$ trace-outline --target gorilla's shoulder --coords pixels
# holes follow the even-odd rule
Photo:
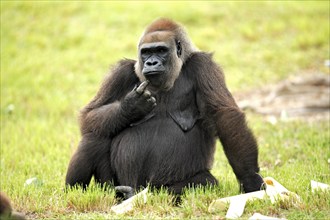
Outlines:
[[[130,59],[125,59],[119,60],[112,68],[109,75],[109,76],[123,78],[121,77],[128,78],[132,78],[130,77],[136,78],[135,75],[135,67],[136,60]]]
[[[114,69],[119,69],[124,68],[128,70],[130,69],[134,70],[134,66],[136,62],[136,60],[124,58],[124,59],[119,60],[115,66],[114,65]]]
[[[191,65],[203,65],[210,62],[213,62],[213,53],[209,53],[201,51],[197,51],[192,53],[191,54],[187,60],[186,59],[186,64]]]
[[[191,53],[189,57],[184,64],[184,70],[190,73],[188,74],[190,75],[194,75],[205,72],[209,72],[217,69],[218,65],[213,61],[213,54],[211,53],[204,52],[200,51],[196,51],[196,52]]]

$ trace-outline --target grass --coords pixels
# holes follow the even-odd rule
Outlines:
[[[220,186],[212,189],[187,191],[180,207],[171,206],[171,197],[164,191],[150,195],[146,205],[140,204],[135,211],[118,217],[109,211],[114,201],[114,193],[111,189],[105,192],[94,184],[84,193],[79,190],[64,192],[64,179],[68,162],[80,139],[77,117],[79,111],[95,94],[101,81],[111,65],[123,57],[136,58],[136,43],[145,26],[157,17],[169,17],[184,24],[196,45],[202,50],[215,52],[214,57],[224,68],[228,85],[231,91],[239,91],[254,88],[283,79],[290,75],[304,73],[323,72],[329,75],[329,69],[323,66],[324,60],[329,59],[329,2],[274,2],[196,2],[65,2],[1,1],[1,160],[0,189],[10,196],[15,209],[24,213],[30,218],[72,218],[76,219],[134,218],[180,218],[223,219],[226,212],[209,213],[207,209],[212,199],[238,194],[238,185],[219,144],[212,173],[219,179]],[[271,176],[301,197],[302,203],[296,206],[285,203],[272,204],[268,201],[258,201],[247,205],[243,218],[247,218],[257,211],[263,214],[294,219],[330,219],[329,193],[311,193],[310,179],[330,184],[329,166],[330,126],[328,121],[309,122],[299,121],[281,121],[273,126],[260,116],[247,113],[250,126],[258,139],[260,147],[260,164],[263,176]],[[35,176],[42,184],[24,186],[25,180]]]

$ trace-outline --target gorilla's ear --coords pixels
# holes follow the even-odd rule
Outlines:
[[[180,40],[176,40],[177,53],[178,57],[180,57],[182,53],[182,49]]]

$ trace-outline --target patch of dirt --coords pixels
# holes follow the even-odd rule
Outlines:
[[[253,90],[245,92],[241,92],[234,94],[234,96],[239,106],[243,110],[252,111],[256,113],[271,117],[275,120],[278,118],[286,119],[295,118],[299,118],[309,120],[330,120],[330,75],[321,73],[310,73],[291,77],[276,84],[267,85],[264,87],[257,90]]]

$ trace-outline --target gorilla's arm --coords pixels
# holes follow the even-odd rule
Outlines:
[[[112,71],[105,79],[100,88],[97,94],[91,102],[87,106],[82,109],[80,117],[80,124],[81,132],[83,135],[91,132],[99,135],[108,137],[123,128],[127,125],[128,121],[121,110],[119,100],[123,98],[134,86],[139,80],[134,76],[134,65],[135,61],[131,60],[122,60],[118,64]]]
[[[82,135],[82,138],[77,149],[71,158],[66,175],[66,185],[69,186],[79,185],[85,188],[88,186],[93,175],[97,183],[108,184],[116,183],[110,161],[110,147],[111,139],[109,137],[125,127],[128,120],[121,111],[120,101],[134,86],[138,81],[134,74],[134,60],[123,60],[117,65],[104,81],[100,89],[94,98],[82,111],[80,117],[80,127]]]
[[[82,110],[80,119],[81,127],[82,139],[77,150],[70,160],[66,177],[66,185],[73,186],[78,184],[85,188],[89,183],[93,174],[96,181],[102,184],[110,184],[115,181],[112,169],[110,163],[110,155],[111,137],[127,127],[133,122],[144,116],[152,110],[156,101],[146,89],[148,82],[143,82],[137,88],[136,86],[139,82],[134,71],[134,65],[135,61],[131,60],[123,60],[114,68],[112,72],[105,80],[95,98]]]
[[[141,118],[151,111],[155,104],[155,100],[146,89],[147,83],[145,82],[141,84],[137,89],[136,85],[140,82],[134,72],[134,68],[135,60],[122,60],[113,70],[111,74],[106,78],[94,99],[82,110],[80,119],[81,125],[81,130],[82,134],[93,133],[98,136],[111,137],[130,125],[133,122]]]
[[[198,101],[200,106],[204,106],[204,110],[201,110],[202,117],[206,120],[207,124],[211,125],[219,137],[224,149],[225,153],[234,172],[239,181],[243,184],[243,188],[245,192],[249,192],[259,190],[263,182],[262,178],[257,173],[259,172],[258,161],[258,147],[255,139],[251,131],[247,126],[244,113],[239,109],[232,96],[226,86],[224,76],[220,68],[213,62],[210,54],[202,53],[195,53],[190,59],[191,66],[195,71],[194,75],[195,75],[197,83],[197,93],[200,97]]]

